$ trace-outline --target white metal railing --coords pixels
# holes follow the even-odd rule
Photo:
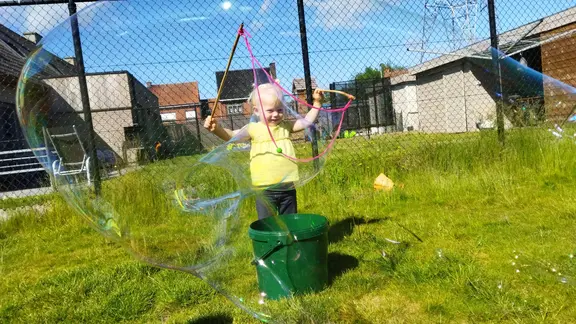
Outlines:
[[[47,164],[49,162],[47,149],[43,148],[37,148],[33,149],[22,149],[7,151],[0,151],[0,176],[32,172],[44,171],[45,169],[40,161],[45,160]]]

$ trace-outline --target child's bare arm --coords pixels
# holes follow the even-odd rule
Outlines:
[[[238,134],[241,130],[235,130],[233,131],[229,129],[223,127],[218,124],[215,119],[212,118],[212,116],[208,116],[205,121],[203,126],[212,133],[219,137],[220,138],[225,141],[229,140]]]
[[[306,115],[304,119],[298,119],[294,124],[292,131],[295,132],[301,131],[308,127],[315,122],[319,114],[320,109],[311,109]],[[320,89],[316,89],[313,94],[313,106],[320,108],[322,104],[323,93]]]

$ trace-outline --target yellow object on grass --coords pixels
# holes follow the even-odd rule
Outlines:
[[[382,173],[375,179],[374,183],[374,187],[376,190],[391,191],[394,187],[394,182],[385,175]]]

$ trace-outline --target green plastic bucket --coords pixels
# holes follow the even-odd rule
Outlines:
[[[259,288],[265,297],[271,299],[277,299],[310,292],[316,292],[324,289],[328,281],[328,269],[327,265],[328,253],[328,220],[323,216],[312,214],[288,214],[254,221],[249,227],[249,236],[252,240],[255,258],[252,263],[256,268]]]

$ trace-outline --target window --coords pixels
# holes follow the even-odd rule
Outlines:
[[[161,113],[161,117],[162,121],[175,121],[176,119],[176,113]]]
[[[143,130],[138,126],[133,126],[131,127],[124,127],[124,130],[125,140],[130,142],[131,141],[137,141],[139,136],[139,133]]]
[[[228,115],[234,115],[243,114],[243,104],[229,104],[226,106],[227,108]]]
[[[186,111],[186,119],[195,119],[197,118],[196,111],[194,110],[189,110],[191,111]]]

